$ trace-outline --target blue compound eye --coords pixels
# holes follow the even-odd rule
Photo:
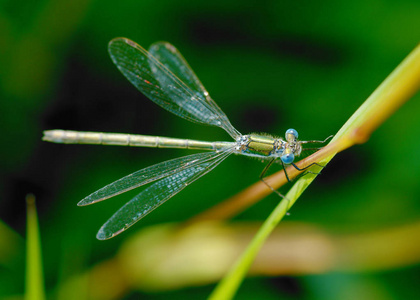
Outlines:
[[[280,158],[284,164],[291,164],[294,160],[294,154],[292,153],[287,153],[289,154],[285,154],[280,157]]]
[[[296,138],[298,138],[298,132],[294,129],[290,128],[292,129],[288,129],[286,132],[286,140],[288,136],[291,135],[292,135]]]

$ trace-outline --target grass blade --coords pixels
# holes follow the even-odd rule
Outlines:
[[[27,243],[26,247],[27,251],[26,256],[26,271],[25,294],[25,300],[42,300],[46,299],[44,285],[41,252],[41,246],[38,222],[34,195],[31,194],[26,197],[27,207]]]
[[[316,161],[325,166],[337,153],[354,145],[366,142],[374,130],[378,127],[404,103],[410,99],[420,88],[420,45],[418,45],[357,110],[342,127],[332,140],[329,145],[298,163],[299,168]],[[266,220],[245,251],[210,296],[209,299],[232,299],[257,254],[268,236],[303,192],[318,175],[308,174],[297,181],[286,195],[286,198],[281,201]],[[268,177],[269,182],[274,188],[278,188],[284,180],[283,171]],[[313,167],[312,172],[319,172],[319,167]],[[254,195],[257,193],[249,193]]]

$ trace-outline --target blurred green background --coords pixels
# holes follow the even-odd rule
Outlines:
[[[264,166],[260,162],[240,157],[231,157],[210,173],[118,237],[106,242],[95,240],[97,230],[133,193],[126,194],[97,205],[80,208],[75,204],[88,194],[121,177],[152,164],[191,153],[186,150],[134,148],[76,145],[56,145],[41,141],[42,131],[48,129],[63,129],[146,134],[206,140],[229,140],[228,135],[221,130],[190,123],[167,112],[145,98],[116,69],[107,53],[107,44],[113,37],[128,37],[146,48],[155,41],[167,40],[179,49],[213,97],[241,133],[264,132],[282,136],[289,127],[297,129],[302,139],[322,139],[336,132],[358,107],[419,42],[420,22],[420,2],[415,0],[387,1],[219,1],[189,1],[149,0],[97,1],[77,0],[9,1],[0,3],[0,128],[2,132],[0,155],[0,220],[5,223],[0,227],[0,298],[19,299],[24,292],[25,254],[25,195],[31,192],[36,196],[41,233],[46,290],[50,299],[88,299],[86,289],[74,289],[70,295],[62,292],[63,283],[112,258],[129,237],[149,226],[161,223],[183,221],[226,199],[256,181]],[[354,233],[417,224],[420,214],[420,159],[418,155],[420,151],[420,98],[418,94],[376,131],[367,144],[354,147],[337,156],[300,199],[284,222],[302,222],[338,232]],[[400,263],[389,269],[360,272],[328,272],[317,274],[259,276],[246,279],[237,295],[238,299],[412,299],[420,296],[420,260],[413,259],[410,263]],[[168,290],[127,288],[114,298],[133,299],[203,299],[213,290],[214,283]],[[235,218],[235,222],[264,220],[280,199],[272,195]],[[122,277],[116,270],[114,280]],[[412,255],[401,250],[400,256]]]

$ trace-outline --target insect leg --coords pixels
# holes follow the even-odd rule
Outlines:
[[[269,162],[264,168],[262,172],[259,177],[260,180],[269,188],[274,192],[280,196],[281,198],[285,198],[285,196],[283,195],[275,189],[264,180],[264,177],[266,173],[270,167],[276,159],[277,158],[274,158],[269,161]],[[287,180],[288,179],[290,181],[287,175],[286,173]]]
[[[302,141],[301,142],[302,144],[313,143],[324,143],[329,139],[333,137],[333,135],[328,136],[325,140],[322,141],[318,140]]]

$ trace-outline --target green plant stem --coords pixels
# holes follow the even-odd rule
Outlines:
[[[316,161],[326,165],[338,152],[342,151],[355,144],[366,142],[374,130],[380,125],[405,102],[409,100],[420,88],[420,46],[417,46],[408,56],[386,79],[348,120],[334,137],[330,144],[298,164],[306,165],[312,161]],[[275,227],[303,192],[317,176],[313,174],[308,174],[297,181],[281,202],[277,206],[266,220],[245,251],[222,280],[208,299],[232,299],[257,254],[267,238]],[[275,176],[279,177],[281,181],[285,182],[281,175],[273,174],[269,180],[274,188],[278,188],[279,182]],[[316,173],[318,167],[313,169]]]

